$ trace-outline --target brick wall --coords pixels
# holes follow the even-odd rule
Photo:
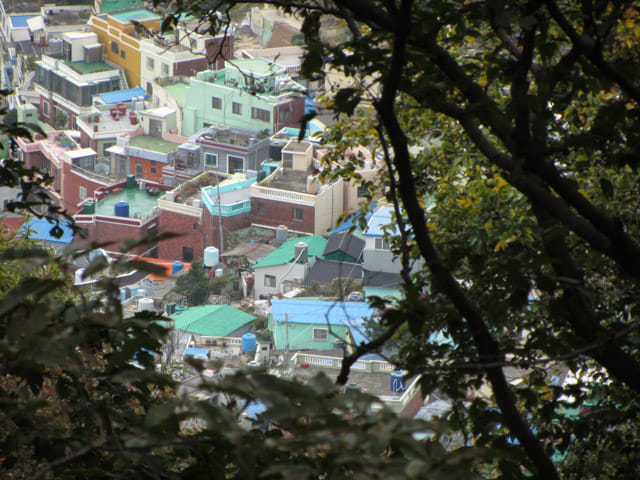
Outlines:
[[[208,209],[204,208],[202,231],[204,246],[214,246],[220,248],[219,233],[220,230],[218,216],[212,216]],[[222,217],[222,224],[225,237],[225,250],[229,250],[227,243],[227,237],[229,233],[239,229],[251,226],[251,212],[244,213],[228,217]]]
[[[97,215],[93,216],[85,215],[76,216],[76,224],[79,229],[85,229],[86,236],[86,240],[94,242],[104,243],[108,244],[107,249],[115,251],[122,251],[121,246],[122,242],[127,239],[141,239],[147,236],[148,231],[157,227],[157,218],[153,218],[145,223],[141,223],[139,220],[133,219],[112,217]],[[137,247],[129,252],[135,254],[143,254],[156,246],[149,244]]]
[[[297,205],[297,204],[278,201],[260,198],[252,198],[252,223],[258,225],[262,225],[275,228],[280,225],[285,225],[291,230],[310,234],[314,234],[314,207]],[[303,214],[302,220],[293,218],[293,208],[301,209]],[[258,210],[263,207],[263,212]]]
[[[401,417],[409,418],[413,418],[417,413],[422,406],[424,406],[424,399],[422,393],[420,389],[418,389],[414,396],[408,404],[405,407],[399,415]]]
[[[65,163],[63,167],[64,174],[62,175],[63,181],[62,191],[64,200],[64,208],[70,212],[75,213],[78,209],[78,204],[84,200],[80,196],[80,188],[83,187],[86,191],[85,199],[94,197],[95,191],[108,185],[98,182],[89,178],[79,174],[71,168],[71,164]]]
[[[160,208],[158,224],[158,230],[159,234],[168,233],[179,233],[181,236],[174,238],[162,240],[158,246],[158,256],[163,259],[170,260],[178,260],[183,261],[183,247],[191,248],[193,252],[193,260],[198,260],[202,259],[203,253],[203,242],[201,230],[201,219],[193,216],[171,211]],[[197,228],[193,227],[197,224]]]
[[[210,64],[215,63],[211,67],[211,69],[218,70],[224,68],[225,60],[233,58],[234,42],[233,34],[226,37],[219,37],[208,40],[205,45],[207,61]]]
[[[199,72],[208,69],[208,61],[205,57],[201,57],[201,58],[184,61],[174,64],[174,76],[185,76],[189,77],[194,76]]]
[[[146,159],[133,156],[129,156],[130,166],[130,174],[136,174],[136,164],[139,163],[142,165],[142,178],[154,182],[163,183],[162,168],[166,165],[161,162],[156,162]]]
[[[304,98],[300,97],[291,100],[285,103],[279,104],[274,108],[274,133],[285,127],[300,128],[300,120],[304,113]],[[284,111],[288,111],[288,114],[283,114]]]

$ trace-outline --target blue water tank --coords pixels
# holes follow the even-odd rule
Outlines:
[[[183,263],[177,260],[172,263],[171,271],[171,275],[175,275],[175,274],[183,269]]]
[[[129,217],[129,202],[119,201],[114,206],[114,212],[115,216],[122,217]]]
[[[248,332],[243,335],[242,338],[241,348],[243,353],[251,351],[256,350],[256,345],[257,343],[255,334]]]
[[[403,377],[407,372],[400,370],[398,370],[391,373],[390,382],[390,388],[392,393],[401,393],[406,390],[406,386]]]

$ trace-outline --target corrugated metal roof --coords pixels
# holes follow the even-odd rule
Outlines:
[[[253,267],[259,268],[285,264],[294,261],[295,244],[299,242],[307,243],[308,247],[308,258],[316,257],[323,258],[323,254],[328,240],[316,235],[296,238],[291,238],[276,250],[264,258]]]
[[[254,316],[227,305],[205,305],[190,308],[180,313],[171,316],[175,321],[175,328],[180,330],[199,335],[215,337],[224,337],[254,320]]]
[[[129,89],[116,91],[100,94],[94,95],[93,98],[99,98],[107,104],[115,104],[119,102],[130,102],[134,96],[135,97],[143,96],[148,99],[148,97],[144,88],[139,87]]]

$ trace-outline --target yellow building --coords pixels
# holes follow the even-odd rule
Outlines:
[[[92,16],[89,22],[92,31],[98,36],[99,42],[104,45],[104,55],[105,59],[121,67],[125,74],[129,88],[141,86],[141,68],[140,43],[137,37],[143,38],[145,35],[144,31],[156,32],[160,30],[161,22],[161,17],[146,9],[135,10],[110,14],[105,19]],[[134,25],[131,20],[135,21],[140,25]]]

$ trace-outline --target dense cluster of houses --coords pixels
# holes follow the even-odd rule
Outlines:
[[[121,255],[124,239],[147,240],[128,252],[167,267],[167,276],[143,277],[133,274],[121,281],[122,302],[134,309],[162,308],[174,321],[178,355],[235,356],[244,354],[247,334],[258,364],[269,365],[274,357],[302,377],[318,370],[337,375],[344,350],[367,340],[366,322],[377,315],[365,301],[370,296],[401,298],[400,266],[384,236],[392,221],[392,209],[382,203],[367,205],[365,229],[349,222],[338,223],[344,213],[359,210],[370,193],[351,180],[321,180],[322,160],[331,147],[318,141],[326,125],[315,119],[300,133],[300,118],[314,108],[313,97],[327,85],[299,78],[302,50],[287,43],[299,29],[298,21],[268,8],[253,8],[245,23],[219,35],[212,35],[193,17],[182,17],[172,32],[160,32],[164,14],[137,0],[95,0],[91,5],[79,0],[77,5],[35,2],[0,2],[0,34],[5,53],[1,84],[15,91],[6,101],[17,111],[19,121],[40,124],[47,134],[18,140],[14,156],[28,167],[35,167],[55,178],[48,191],[51,200],[72,215],[78,230],[65,229],[63,237],[51,237],[44,220],[24,219],[3,214],[2,221],[24,234],[58,248],[78,240],[100,243],[106,256]],[[268,340],[257,338],[252,331],[256,317],[228,305],[211,304],[197,307],[167,301],[166,282],[185,271],[193,261],[202,261],[212,276],[225,275],[232,284],[231,298],[248,299],[267,320]],[[423,405],[416,378],[404,379],[387,360],[373,355],[354,364],[354,387],[375,393],[399,413],[412,416]],[[344,158],[365,181],[379,177],[379,159],[362,148]],[[340,300],[286,298],[304,293],[322,295],[330,289]],[[4,188],[0,193],[5,209],[17,193]],[[80,272],[75,276],[78,283],[90,283]],[[180,233],[178,237],[155,240],[167,233]],[[255,43],[245,46],[245,31]],[[230,300],[216,297],[217,304]]]

